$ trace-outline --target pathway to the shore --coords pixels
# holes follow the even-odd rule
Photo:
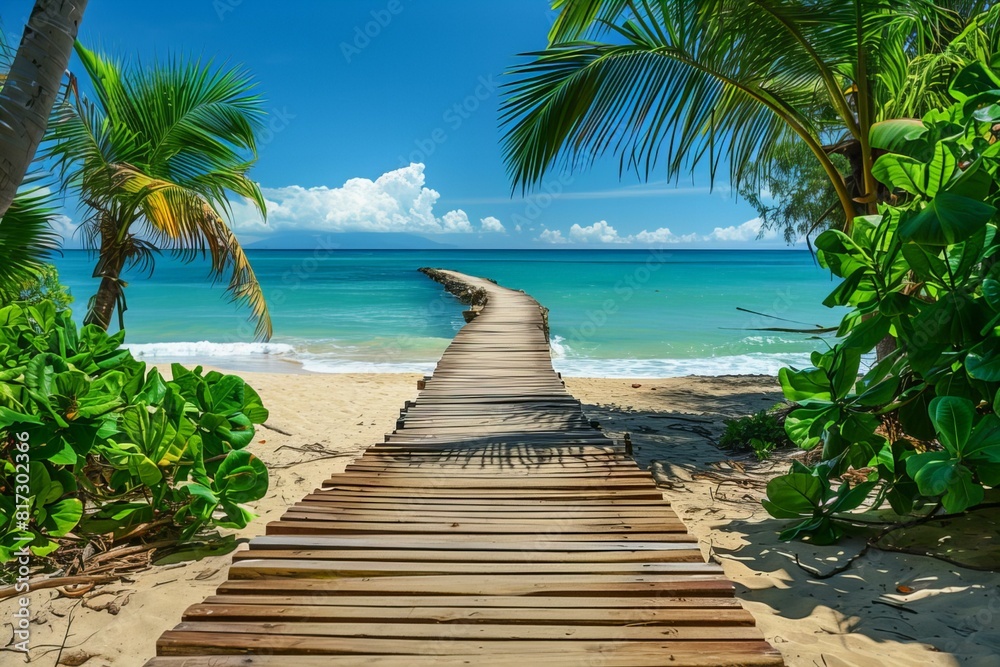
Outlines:
[[[187,609],[180,624],[160,637],[157,656],[146,667],[325,667],[339,665],[393,667],[505,665],[514,666],[717,666],[782,665],[781,656],[765,642],[717,565],[705,563],[700,550],[645,471],[640,470],[624,450],[593,427],[552,368],[543,314],[533,298],[481,279],[448,272],[451,278],[487,291],[489,301],[482,314],[458,333],[414,403],[408,403],[395,432],[267,527],[267,533],[236,554],[227,580],[212,597]]]

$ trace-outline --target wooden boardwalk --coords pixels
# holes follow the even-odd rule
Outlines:
[[[467,284],[488,290],[489,302],[480,316],[458,333],[415,403],[408,403],[393,434],[267,526],[267,533],[236,554],[227,580],[212,597],[187,609],[181,623],[161,636],[149,667],[312,667],[342,665],[401,667],[476,665],[545,666],[691,666],[782,665],[779,654],[767,644],[716,564],[705,564],[698,547],[646,473],[589,422],[552,368],[540,306],[530,297],[477,278],[452,274]]]

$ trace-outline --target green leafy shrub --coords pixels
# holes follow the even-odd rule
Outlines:
[[[35,305],[47,300],[52,302],[57,311],[67,310],[74,300],[69,288],[61,283],[57,268],[53,265],[47,264],[42,266],[34,276],[23,278],[15,284],[16,295],[9,302],[22,302],[22,305]],[[7,305],[1,292],[0,294],[0,305]]]
[[[719,447],[741,452],[752,451],[759,460],[767,459],[775,449],[787,446],[791,444],[777,415],[773,412],[763,410],[755,414],[737,419],[725,420],[725,429],[719,441]]]
[[[121,536],[141,524],[155,523],[183,540],[192,537],[202,526],[243,527],[254,516],[242,504],[262,498],[268,487],[268,473],[263,463],[246,449],[254,437],[255,427],[269,416],[257,393],[239,377],[173,365],[171,382],[121,348],[124,332],[109,335],[97,326],[76,327],[68,311],[58,312],[50,301],[30,305],[12,304],[0,310],[0,562],[10,559],[12,552],[26,545],[39,557],[53,552],[68,535],[84,539],[94,534]]]
[[[875,507],[886,501],[901,516],[919,506],[940,503],[947,512],[962,512],[982,502],[985,488],[1000,485],[1000,277],[997,200],[1000,196],[1000,77],[978,63],[959,72],[950,88],[957,102],[948,109],[930,112],[921,120],[886,121],[872,128],[872,145],[885,152],[875,163],[873,172],[895,195],[900,205],[880,205],[879,214],[856,218],[849,234],[830,229],[815,241],[820,262],[843,280],[823,303],[851,308],[839,327],[837,344],[825,353],[813,353],[811,369],[781,369],[780,378],[785,397],[801,405],[786,418],[785,431],[796,444],[807,449],[822,448],[822,462],[810,468],[796,464],[791,473],[770,482],[765,506],[774,517],[800,520],[782,535],[832,543],[841,533],[836,514],[857,508],[873,490]],[[862,359],[889,336],[895,348],[859,377]],[[845,484],[832,491],[829,482],[851,469],[868,471],[868,481],[853,488]]]

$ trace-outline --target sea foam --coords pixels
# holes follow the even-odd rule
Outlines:
[[[401,360],[385,361],[359,358],[333,345],[322,351],[307,351],[285,343],[218,343],[200,341],[126,345],[136,358],[159,363],[174,361],[190,363],[195,361],[244,370],[283,371],[283,365],[276,366],[269,361],[293,362],[301,365],[303,370],[316,373],[430,373],[437,362],[422,360]],[[783,366],[810,367],[809,355],[804,353],[752,353],[740,355],[724,355],[702,358],[609,359],[580,356],[559,336],[553,336],[550,344],[554,369],[569,377],[636,378],[662,378],[694,375],[707,376],[740,375],[776,375]]]
[[[249,343],[245,342],[217,343],[206,341],[196,342],[177,342],[130,344],[125,345],[137,359],[151,359],[206,358],[245,357],[265,355],[274,356],[291,355],[295,352],[295,348],[289,344],[271,343]]]

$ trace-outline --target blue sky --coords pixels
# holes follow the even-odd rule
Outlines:
[[[245,241],[272,239],[293,230],[409,232],[461,247],[648,247],[785,247],[778,238],[753,242],[758,226],[753,209],[732,197],[724,182],[710,194],[707,170],[674,186],[663,181],[641,184],[633,174],[619,177],[616,159],[602,160],[586,173],[550,176],[544,189],[527,199],[513,196],[502,161],[497,118],[502,74],[519,53],[542,48],[553,17],[547,0],[476,2],[465,0],[289,0],[279,3],[256,0],[175,0],[169,3],[94,1],[88,7],[79,38],[87,45],[148,61],[171,53],[245,65],[258,81],[271,118],[254,172],[269,202],[269,225],[262,226],[248,207],[237,206],[234,226]],[[5,0],[1,15],[6,31],[20,34],[31,0]],[[80,216],[70,205],[66,213],[71,220]]]

